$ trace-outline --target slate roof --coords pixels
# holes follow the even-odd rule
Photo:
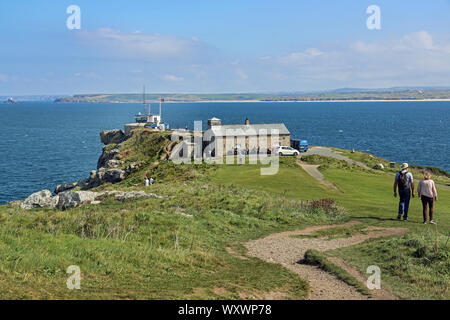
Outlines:
[[[260,130],[267,130],[267,134],[271,135],[271,130],[278,130],[278,135],[290,135],[290,133],[286,126],[282,123],[276,123],[272,124],[252,124],[248,125],[242,124],[236,124],[222,125],[212,126],[211,129],[215,136],[227,136],[227,130],[232,130],[236,132],[228,132],[229,135],[236,136],[248,136],[251,130],[259,134]]]

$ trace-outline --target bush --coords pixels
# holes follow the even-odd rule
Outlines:
[[[338,206],[335,200],[328,198],[324,198],[322,199],[314,200],[303,202],[301,202],[301,210],[308,214],[315,215],[319,215],[321,214],[332,217],[342,217],[345,215],[345,211],[343,207]]]

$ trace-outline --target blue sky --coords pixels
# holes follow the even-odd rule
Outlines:
[[[76,0],[0,1],[0,95],[100,93],[138,92],[144,83],[153,92],[266,92],[322,90],[347,87],[436,86],[450,86],[450,0],[418,1],[358,1],[352,0],[328,1],[255,1],[131,1]],[[81,10],[81,30],[68,30],[66,25],[68,5],[78,5]],[[381,30],[368,30],[366,7],[375,4],[381,8]]]

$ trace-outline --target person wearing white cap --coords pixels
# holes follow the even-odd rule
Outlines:
[[[401,171],[397,172],[395,177],[394,188],[394,197],[397,197],[397,187],[398,189],[398,193],[400,198],[399,203],[398,214],[397,219],[401,219],[403,214],[403,220],[408,222],[408,214],[411,195],[414,199],[414,181],[412,173],[408,172],[409,168],[408,163],[403,163],[401,166]]]

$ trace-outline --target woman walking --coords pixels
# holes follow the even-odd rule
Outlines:
[[[438,201],[437,193],[434,181],[431,178],[431,173],[427,171],[424,174],[424,179],[419,182],[418,189],[418,195],[422,202],[423,210],[423,223],[426,224],[427,222],[427,212],[429,206],[429,220],[430,224],[436,224],[433,220],[434,208],[434,201]]]

